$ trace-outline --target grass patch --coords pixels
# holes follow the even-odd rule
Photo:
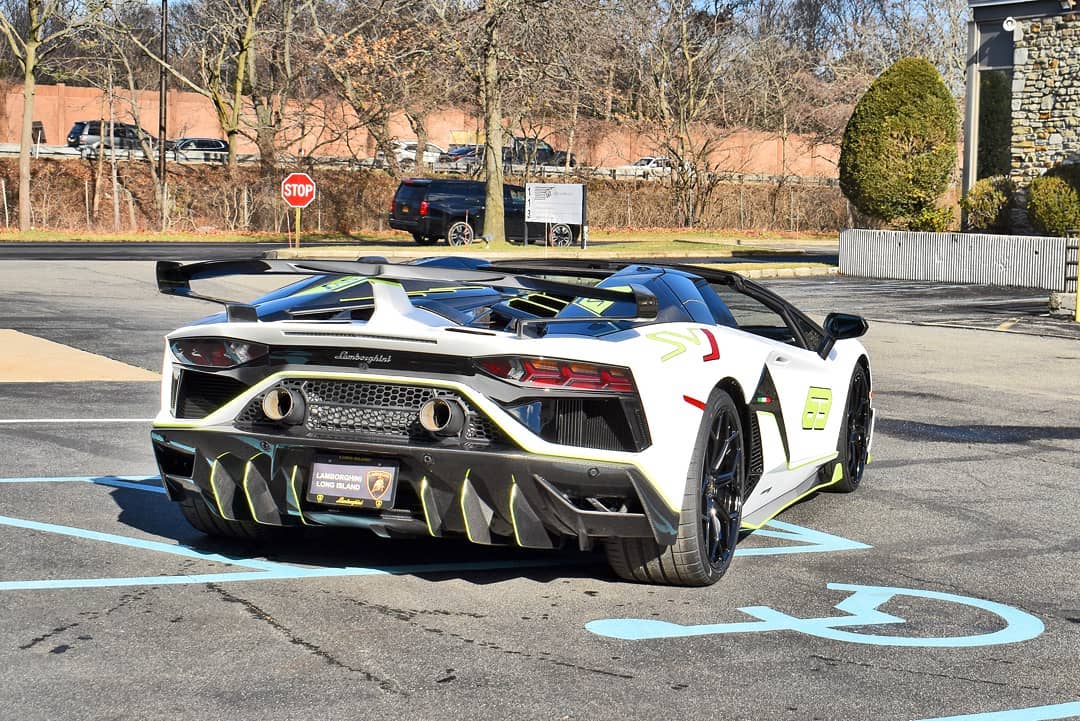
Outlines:
[[[748,248],[766,248],[774,244],[812,243],[835,242],[835,235],[793,234],[780,235],[733,231],[709,231],[685,229],[616,229],[612,230],[590,230],[588,250],[653,254],[672,253],[680,255],[701,251],[723,255]],[[279,233],[259,233],[225,232],[203,233],[187,231],[153,232],[110,232],[36,230],[24,232],[0,230],[0,243],[39,242],[80,242],[253,243],[289,243],[289,236]],[[338,233],[301,233],[301,249],[330,244],[336,248],[355,247],[364,251],[416,249],[430,254],[505,251],[539,255],[581,249],[575,246],[565,250],[536,245],[524,246],[501,242],[492,243],[489,248],[480,242],[467,246],[450,248],[444,244],[429,246],[418,246],[408,234],[392,231],[372,231],[345,235]]]

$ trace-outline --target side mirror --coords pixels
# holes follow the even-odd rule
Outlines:
[[[857,315],[841,313],[831,313],[825,318],[824,329],[826,334],[817,350],[818,355],[823,359],[827,358],[837,340],[856,338],[860,337],[868,331],[868,322],[862,317]]]
[[[868,330],[867,321],[862,317],[857,315],[840,313],[830,313],[825,320],[824,328],[827,334],[837,340],[855,338],[863,336]]]

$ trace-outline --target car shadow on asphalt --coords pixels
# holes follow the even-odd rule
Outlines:
[[[902,419],[893,419],[881,417],[876,421],[876,430],[885,435],[912,441],[962,443],[1019,444],[1043,440],[1073,440],[1080,439],[1080,427],[1064,425],[1042,426],[1001,425],[978,424],[950,426]]]
[[[265,538],[253,541],[209,537],[191,527],[180,513],[178,506],[161,495],[127,488],[115,488],[110,494],[119,509],[118,522],[124,526],[208,554],[218,554],[236,560],[257,559],[310,568],[368,568],[435,581],[460,579],[480,586],[518,578],[544,583],[571,578],[613,578],[601,551],[582,552],[573,547],[545,551],[507,546],[481,546],[464,540],[404,537],[385,539],[364,530],[316,527],[269,528]]]

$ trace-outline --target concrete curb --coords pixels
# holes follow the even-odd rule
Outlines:
[[[839,275],[839,268],[834,266],[810,265],[792,268],[768,269],[737,269],[734,271],[749,279],[774,279],[812,277]],[[724,268],[722,264],[716,267]]]

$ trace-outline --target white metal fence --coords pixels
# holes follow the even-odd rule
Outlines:
[[[968,233],[936,233],[855,229],[842,231],[840,235],[840,270],[843,274],[861,277],[914,280],[1024,287],[1057,291],[1076,292],[1076,238],[996,235]],[[1073,265],[1067,265],[1070,252]]]

